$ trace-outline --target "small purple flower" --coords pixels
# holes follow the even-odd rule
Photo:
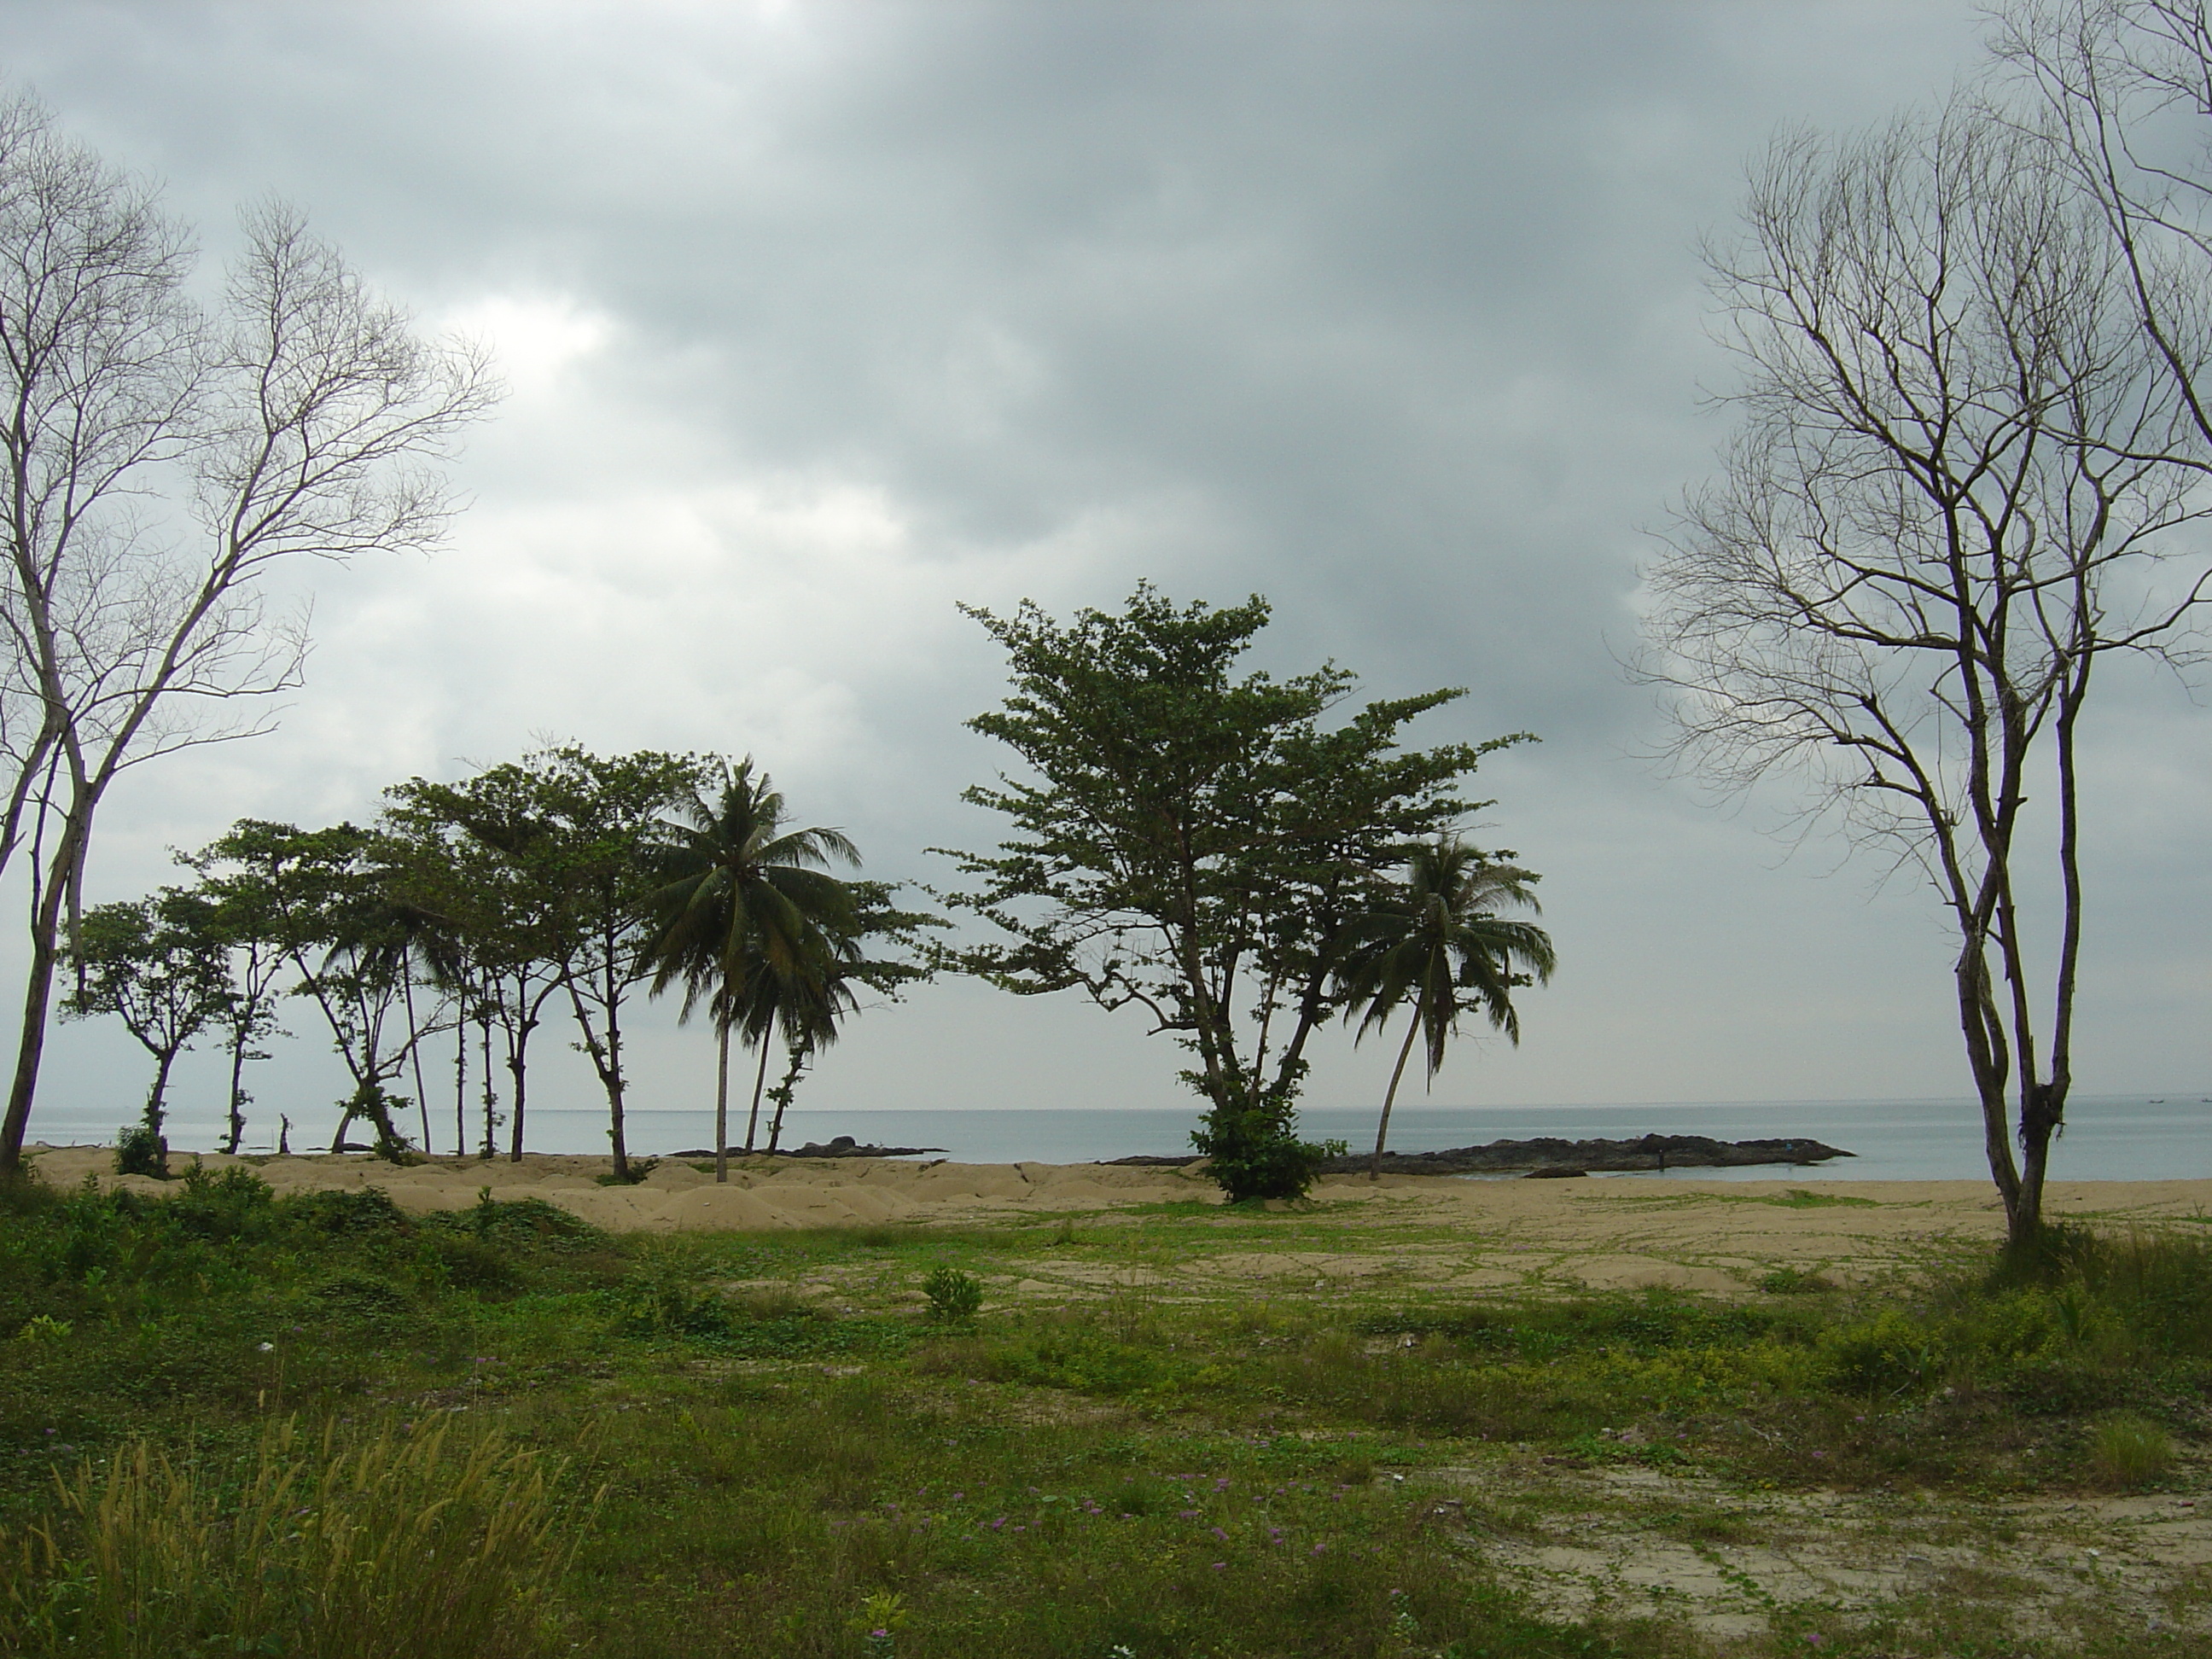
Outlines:
[[[1211,1565],[1213,1571],[1219,1571],[1225,1570],[1225,1562],[1216,1561]]]

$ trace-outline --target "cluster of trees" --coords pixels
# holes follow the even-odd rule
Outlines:
[[[1026,995],[1078,988],[1105,1008],[1141,1007],[1194,1057],[1184,1076],[1208,1104],[1194,1142],[1232,1198],[1299,1194],[1328,1150],[1297,1136],[1295,1109],[1312,1036],[1339,1018],[1367,1032],[1407,1015],[1376,1139],[1376,1159],[1417,1038],[1432,1076],[1467,1012],[1518,1040],[1512,991],[1552,972],[1554,954],[1542,928],[1500,912],[1535,907],[1533,873],[1462,842],[1461,783],[1486,754],[1528,738],[1405,750],[1405,723],[1462,695],[1455,690],[1370,703],[1333,721],[1356,682],[1334,665],[1286,681],[1233,671],[1268,618],[1267,602],[1182,607],[1141,586],[1121,613],[1085,611],[1064,627],[1029,605],[1010,620],[975,613],[1012,655],[1015,694],[974,726],[1011,744],[1030,771],[968,798],[1013,820],[1012,836],[991,854],[952,854],[979,886],[946,900],[994,925],[998,939],[959,948],[933,942],[941,916],[899,908],[890,885],[831,872],[860,859],[839,831],[791,827],[783,799],[750,763],[648,752],[605,759],[573,747],[546,750],[450,785],[416,779],[392,788],[375,823],[314,830],[248,820],[184,861],[197,880],[85,913],[65,1013],[119,1018],[155,1062],[137,1146],[156,1162],[171,1066],[194,1041],[219,1038],[229,1059],[228,1151],[245,1133],[247,1069],[288,999],[312,1010],[350,1079],[332,1149],[362,1123],[384,1156],[435,1144],[425,1054],[451,1052],[453,1147],[523,1155],[531,1039],[551,1013],[565,1012],[605,1091],[616,1178],[628,1179],[623,1012],[632,995],[680,992],[684,1015],[705,1009],[717,1034],[716,1145],[725,1160],[732,1040],[757,1055],[743,1151],[755,1148],[763,1100],[774,1102],[770,1152],[799,1076],[866,991],[886,997],[945,967]],[[786,1060],[781,1085],[766,1086],[772,1053]]]
[[[0,873],[23,878],[30,939],[15,1069],[0,1131],[0,1176],[19,1167],[51,1014],[118,1016],[155,1060],[137,1147],[158,1162],[169,1073],[185,1048],[219,1037],[229,1058],[229,1146],[245,1133],[247,1071],[291,1006],[324,1026],[351,1080],[334,1146],[364,1122],[386,1156],[434,1142],[428,1046],[453,1039],[454,1146],[495,1152],[502,1071],[508,1156],[521,1156],[532,1034],[564,1010],[606,1093],[616,1174],[627,1176],[623,1011],[635,994],[675,992],[718,1031],[717,1148],[725,1153],[732,1038],[757,1052],[748,1149],[764,1097],[787,1106],[801,1072],[866,990],[886,994],[938,966],[963,969],[1024,994],[1079,988],[1105,1007],[1140,1006],[1188,1049],[1207,1118],[1194,1140],[1236,1196],[1302,1191],[1322,1150],[1297,1138],[1294,1111],[1314,1032],[1341,1016],[1368,1031],[1410,1008],[1389,1098],[1422,1032],[1432,1073],[1466,1009],[1512,1035],[1511,989],[1551,971],[1549,939],[1499,909],[1533,907],[1530,874],[1462,845],[1461,784],[1485,755],[1524,738],[1406,750],[1402,728],[1459,691],[1370,702],[1337,720],[1355,679],[1332,665],[1285,681],[1231,672],[1267,618],[1266,604],[1180,609],[1144,587],[1121,613],[975,615],[1009,654],[1015,694],[973,726],[1006,742],[1030,770],[967,796],[1012,822],[994,853],[955,855],[974,890],[948,897],[999,930],[996,942],[954,950],[925,944],[936,917],[897,908],[889,886],[831,874],[858,857],[836,831],[789,828],[782,799],[748,763],[649,752],[612,758],[552,749],[455,784],[402,784],[374,823],[313,829],[248,820],[185,860],[194,878],[135,902],[83,904],[97,810],[124,771],[179,750],[265,731],[265,698],[297,684],[307,645],[300,618],[271,613],[258,588],[283,563],[434,545],[450,516],[440,464],[498,393],[481,353],[425,339],[281,204],[250,210],[227,285],[212,305],[194,298],[192,234],[162,211],[155,189],[62,135],[44,107],[20,97],[0,106]],[[471,1127],[473,1040],[482,1133]]]
[[[1671,553],[1652,571],[1649,678],[1666,693],[1683,762],[1727,790],[1787,775],[1801,789],[1802,829],[1829,821],[1888,863],[1925,878],[1955,926],[1955,1002],[1993,1173],[2016,1244],[2039,1233],[2044,1175],[2068,1100],[2084,910],[2082,755],[2090,690],[2129,658],[2178,669],[2196,659],[2210,574],[2203,550],[2212,440],[2212,21],[2202,0],[2016,0],[1997,11],[1991,63],[1942,106],[1853,135],[1786,131],[1753,171],[1742,234],[1712,248],[1709,262],[1745,377],[1733,400],[1743,419],[1717,482],[1687,501]]]
[[[65,1015],[118,1017],[152,1057],[155,1072],[133,1145],[158,1164],[168,1075],[179,1053],[202,1038],[220,1038],[229,1060],[228,1150],[237,1151],[246,1121],[246,1071],[289,1001],[305,1005],[343,1062],[350,1084],[332,1148],[364,1122],[385,1157],[435,1144],[425,1054],[451,1042],[453,1147],[494,1157],[503,1120],[509,1158],[523,1156],[532,1038],[548,1018],[566,1012],[605,1093],[615,1177],[629,1179],[623,1018],[632,996],[681,988],[685,1013],[707,1009],[720,1041],[716,1145],[726,1152],[728,1052],[732,1034],[759,1052],[744,1149],[753,1148],[763,1094],[775,1100],[771,1150],[801,1073],[867,991],[890,996],[927,971],[920,944],[935,917],[896,908],[887,884],[831,875],[830,861],[858,866],[858,852],[836,831],[789,828],[784,799],[750,762],[647,751],[610,758],[568,746],[537,752],[452,785],[413,780],[392,788],[374,823],[310,830],[248,819],[183,862],[197,878],[143,899],[93,906],[82,921]],[[787,1064],[778,1089],[765,1089],[770,1054],[780,1048]],[[477,1099],[469,1090],[471,1047],[477,1056]]]

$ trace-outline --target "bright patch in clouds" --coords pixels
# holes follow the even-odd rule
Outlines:
[[[615,319],[568,296],[501,295],[487,297],[449,313],[441,321],[446,331],[484,343],[494,354],[500,373],[515,394],[526,397],[551,389],[574,364],[600,351],[617,332]]]

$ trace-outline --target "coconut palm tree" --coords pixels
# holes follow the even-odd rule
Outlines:
[[[649,902],[659,925],[643,955],[654,966],[653,994],[680,982],[684,990],[683,1018],[704,1002],[717,1031],[716,1178],[726,1181],[729,1036],[735,1028],[762,1049],[763,1081],[769,1042],[790,1012],[828,999],[836,963],[855,957],[854,903],[845,884],[826,872],[832,860],[857,866],[859,853],[841,831],[820,828],[786,830],[786,801],[749,758],[723,768],[711,802],[696,790],[683,805],[684,823],[665,823],[656,865],[663,881]]]
[[[1520,1030],[1510,994],[1516,988],[1548,979],[1555,966],[1553,943],[1542,927],[1495,914],[1500,908],[1540,908],[1529,887],[1539,878],[1517,867],[1492,863],[1453,836],[1413,848],[1403,883],[1386,885],[1355,923],[1337,977],[1346,1018],[1359,1018],[1358,1038],[1382,1027],[1401,1005],[1412,1003],[1411,1017],[1382,1106],[1370,1179],[1377,1179],[1395,1098],[1417,1036],[1425,1036],[1428,1078],[1433,1080],[1462,1012],[1478,1008],[1516,1045]]]

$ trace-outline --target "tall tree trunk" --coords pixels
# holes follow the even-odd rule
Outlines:
[[[775,1024],[775,1015],[771,1012],[768,1028],[763,1034],[759,1043],[760,1055],[744,1150],[749,1157],[755,1149],[757,1122],[764,1085],[765,1071]]]
[[[601,1000],[606,1012],[607,1028],[604,1044],[596,1030],[574,979],[564,974],[562,981],[569,994],[572,1012],[583,1038],[582,1045],[607,1096],[610,1116],[609,1137],[612,1156],[612,1174],[618,1182],[628,1182],[631,1177],[626,1144],[625,1101],[626,1085],[622,1069],[619,1015],[621,995],[610,964]],[[615,956],[610,945],[606,961],[611,965]]]
[[[715,1106],[715,1162],[717,1183],[726,1182],[727,1090],[729,1046],[729,1028],[726,1021],[717,1020],[718,1056]]]
[[[231,1061],[228,1103],[228,1139],[225,1150],[228,1155],[237,1156],[244,1129],[242,1073],[248,1041],[246,1032],[248,1028],[240,1028],[231,1044]]]
[[[529,1011],[525,987],[515,983],[515,1030],[507,1043],[507,1069],[515,1077],[515,1117],[511,1147],[506,1156],[509,1164],[522,1162],[522,1097],[525,1093],[525,1068],[531,1059],[531,1035],[538,1027],[538,1016]],[[539,998],[537,1006],[544,1006],[544,998]]]
[[[1417,1006],[1413,1011],[1407,1035],[1396,1060],[1381,1112],[1376,1147],[1370,1162],[1370,1182],[1379,1181],[1380,1161],[1384,1152],[1388,1129],[1397,1091],[1414,1042],[1421,1029],[1419,1010]]]
[[[466,1048],[467,1024],[465,1012],[461,1012],[456,1020],[455,1109],[457,1158],[465,1157],[467,1150],[466,1111]]]
[[[510,1162],[520,1163],[523,1158],[526,1089],[526,1046],[534,1022],[525,1018],[511,1040],[508,1063],[513,1082]]]
[[[428,1105],[427,1088],[423,1078],[420,1047],[421,1035],[412,995],[412,975],[403,962],[403,988],[409,1031],[409,1053],[415,1082],[422,1139],[422,1149],[426,1157],[432,1153],[431,1125]]]
[[[166,1086],[173,1067],[177,1051],[174,1048],[156,1053],[156,1069],[143,1114],[144,1126],[158,1137],[161,1133],[165,1114]]]
[[[618,1180],[628,1182],[631,1176],[626,1146],[625,1082],[622,1070],[618,1017],[620,997],[611,994],[607,1000],[607,1063],[601,1079],[608,1094],[610,1115],[610,1136],[613,1162],[613,1172]]]
[[[480,1068],[483,1079],[483,1136],[480,1157],[483,1161],[491,1161],[496,1155],[495,1091],[491,1058],[490,1016],[486,1012],[480,1016]]]
[[[82,845],[82,833],[73,813],[65,823],[33,908],[31,930],[31,957],[27,977],[17,1061],[4,1120],[0,1118],[0,1176],[18,1170],[43,1054],[57,957],[61,913],[70,884],[69,877]]]

